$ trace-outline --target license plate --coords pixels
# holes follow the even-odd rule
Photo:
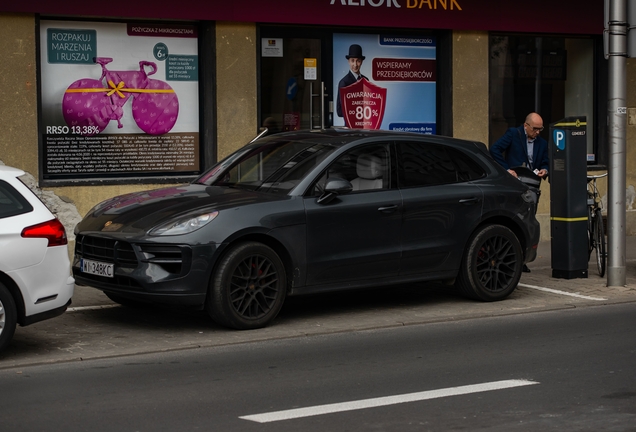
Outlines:
[[[80,264],[81,271],[84,273],[113,278],[114,276],[114,264],[105,263],[101,262],[84,259],[81,259]]]

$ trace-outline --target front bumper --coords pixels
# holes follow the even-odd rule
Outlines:
[[[204,304],[214,260],[214,254],[217,249],[216,245],[202,245],[192,246],[183,244],[132,242],[101,237],[93,237],[80,235],[76,240],[75,256],[72,268],[76,284],[89,286],[130,299],[147,302],[199,306]],[[84,273],[81,268],[81,259],[86,259],[114,265],[113,277],[102,276]]]

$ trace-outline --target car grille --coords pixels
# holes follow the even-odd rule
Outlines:
[[[190,249],[186,247],[171,245],[139,244],[133,245],[125,241],[92,236],[78,235],[76,239],[75,252],[78,257],[99,261],[114,263],[117,268],[135,269],[139,266],[139,261],[159,266],[169,274],[180,275],[188,269],[191,256]]]
[[[105,238],[79,235],[76,238],[75,253],[79,256],[88,259],[115,263],[118,267],[134,269],[138,266],[138,259],[131,244],[127,242],[123,241]]]

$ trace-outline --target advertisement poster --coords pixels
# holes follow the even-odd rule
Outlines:
[[[333,40],[334,110],[334,126],[346,126],[351,128],[392,130],[430,134],[436,134],[436,42],[433,36],[410,36],[351,34],[334,34]]]
[[[189,24],[114,23],[102,22],[54,21],[42,20],[40,26],[41,143],[44,179],[81,179],[193,174],[200,170],[199,155],[198,50],[197,27]]]

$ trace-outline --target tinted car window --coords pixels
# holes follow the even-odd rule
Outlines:
[[[0,218],[4,218],[21,214],[27,213],[33,210],[33,208],[24,197],[17,192],[11,185],[3,181],[0,181]]]
[[[320,195],[327,180],[333,178],[339,178],[347,180],[352,183],[354,193],[360,191],[387,189],[391,189],[391,170],[389,146],[386,144],[373,144],[354,148],[341,156],[332,164],[322,176],[318,182],[314,190],[314,195]]]
[[[406,187],[411,187],[452,183],[457,182],[457,172],[449,154],[444,146],[435,144],[416,142],[398,142],[398,151],[400,155],[402,168],[401,173],[401,186]]]
[[[466,154],[456,149],[438,144],[410,142],[397,142],[402,168],[401,187],[412,187],[455,183],[474,180],[486,176],[483,168]]]
[[[474,160],[472,158],[461,151],[450,147],[446,148],[446,149],[457,169],[457,181],[461,182],[475,180],[484,177],[486,174],[483,168]]]
[[[236,159],[231,160],[228,164],[224,162],[215,167],[201,177],[196,182],[221,186],[227,186],[280,194],[286,194],[334,149],[329,145],[309,142],[279,141],[274,140],[264,145],[254,147]]]

